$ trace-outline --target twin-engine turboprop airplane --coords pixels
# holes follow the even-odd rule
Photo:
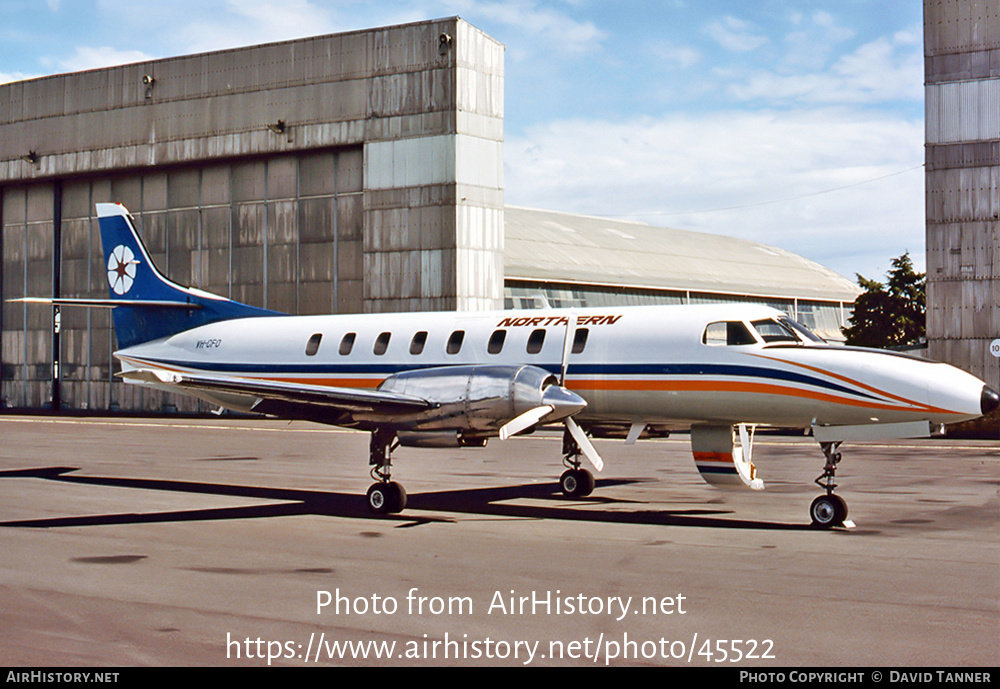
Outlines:
[[[173,283],[157,271],[123,205],[97,204],[111,298],[107,299],[28,299],[43,303],[112,307],[124,380],[197,397],[229,409],[355,428],[370,432],[370,464],[375,482],[367,492],[369,508],[382,514],[401,511],[407,502],[404,488],[391,480],[391,455],[396,446],[483,446],[490,438],[506,439],[543,425],[564,425],[562,492],[583,497],[594,489],[593,475],[581,466],[584,457],[599,471],[604,463],[588,437],[622,437],[627,442],[689,428],[695,462],[706,482],[763,488],[750,457],[754,426],[810,429],[827,459],[817,483],[825,490],[810,506],[812,522],[827,527],[844,523],[848,506],[834,491],[840,444],[845,440],[928,436],[941,424],[976,418],[1000,406],[1000,396],[978,379],[951,366],[887,352],[831,346],[774,309],[750,305],[622,307],[598,309],[507,311],[487,313],[434,313],[292,316],[253,307]]]

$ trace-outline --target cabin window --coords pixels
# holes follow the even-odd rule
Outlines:
[[[503,329],[500,329],[493,332],[489,340],[487,350],[489,354],[499,354],[502,350],[506,337],[507,331]]]
[[[449,338],[446,349],[447,353],[452,355],[457,354],[460,350],[464,339],[465,331],[461,330],[458,330],[453,332]]]
[[[319,348],[322,337],[322,333],[316,333],[311,336],[306,344],[305,353],[308,356],[315,356]]]
[[[426,331],[420,331],[415,333],[410,344],[409,351],[411,355],[417,355],[421,354],[425,346],[428,334]]]
[[[580,328],[575,331],[573,344],[571,350],[573,354],[579,354],[583,352],[585,348],[589,334],[589,329],[585,328]]]
[[[767,319],[769,320],[754,321],[752,324],[760,336],[766,343],[783,342],[799,343],[799,340],[791,329],[775,320]]]
[[[755,344],[756,340],[743,321],[731,321],[729,322],[717,322],[709,324],[703,332],[702,343],[710,346],[734,346]]]
[[[384,355],[387,350],[391,336],[391,332],[381,332],[379,335],[374,344],[373,353],[376,355]]]
[[[535,329],[529,336],[527,344],[527,352],[530,354],[536,354],[540,352],[544,343],[546,332],[544,329]]]
[[[339,354],[345,356],[349,355],[351,353],[356,337],[356,333],[350,332],[343,336],[339,348]]]

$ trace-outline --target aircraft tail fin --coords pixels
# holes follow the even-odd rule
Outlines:
[[[195,327],[218,321],[248,317],[285,315],[278,312],[247,305],[172,282],[157,269],[139,236],[132,217],[122,204],[100,203],[97,208],[109,288],[109,300],[90,300],[82,305],[114,307],[113,319],[119,348],[123,348],[168,336]]]

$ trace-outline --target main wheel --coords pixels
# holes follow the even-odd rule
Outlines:
[[[818,496],[811,504],[810,513],[813,525],[824,528],[829,528],[842,525],[848,514],[847,504],[840,496],[832,494]]]
[[[595,481],[593,476],[587,469],[570,469],[563,473],[560,479],[560,487],[562,491],[566,496],[575,498],[584,497],[591,494],[595,486]]]
[[[402,485],[396,482],[379,482],[371,485],[367,492],[367,502],[370,510],[378,514],[386,514],[397,513],[403,510],[406,505],[407,495]]]

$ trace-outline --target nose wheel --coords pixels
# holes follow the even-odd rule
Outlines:
[[[810,515],[813,525],[822,528],[830,528],[843,525],[848,515],[848,509],[846,501],[834,492],[836,487],[835,478],[836,468],[842,458],[841,454],[837,452],[840,442],[821,443],[821,448],[826,458],[823,474],[814,481],[827,492],[813,500],[810,509]]]
[[[843,498],[835,494],[817,496],[810,506],[810,514],[813,525],[823,528],[831,528],[843,524],[847,517],[848,511],[847,505]]]

